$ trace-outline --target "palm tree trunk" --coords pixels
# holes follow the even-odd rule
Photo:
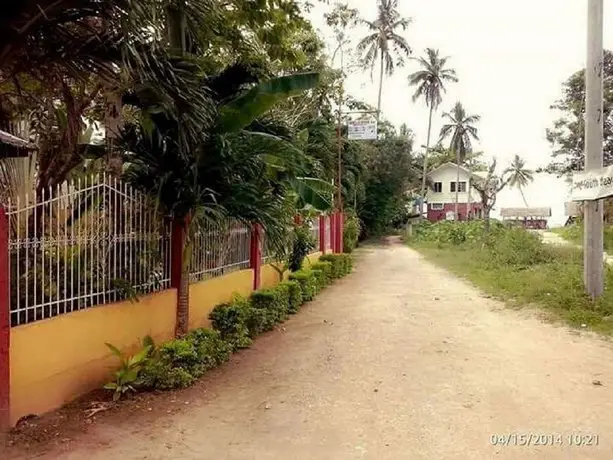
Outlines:
[[[105,127],[105,133],[107,148],[107,170],[113,177],[119,177],[122,172],[122,157],[118,147],[117,142],[123,123],[121,97],[117,88],[107,87],[105,93],[106,106],[104,123]]]
[[[382,97],[382,88],[384,73],[384,59],[383,54],[381,54],[380,63],[380,73],[379,90],[378,95],[377,116],[377,122],[380,118],[381,111]]]
[[[519,190],[523,200],[526,208],[530,207],[529,206],[525,197],[522,187],[519,187]]]
[[[428,159],[429,149],[431,134],[431,129],[432,119],[434,107],[431,104],[430,108],[428,126],[426,148],[423,164],[422,183],[421,192],[422,206],[421,204],[420,215],[421,215],[423,211],[423,201],[425,201],[426,191],[426,183],[428,164]]]
[[[459,150],[455,148],[456,152],[457,172],[457,176],[455,188],[456,188],[455,195],[454,217],[454,220],[459,220],[458,217],[458,213],[459,193],[459,189],[460,167],[460,157]]]

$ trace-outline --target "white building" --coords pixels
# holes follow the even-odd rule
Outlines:
[[[426,194],[427,204],[427,216],[430,221],[437,221],[447,219],[454,219],[453,215],[455,207],[457,172],[457,165],[453,163],[446,163],[431,171],[428,175],[430,186]],[[460,170],[458,200],[458,220],[466,220],[468,215],[478,218],[482,215],[480,198],[478,192],[472,185],[476,179],[483,178],[479,173],[471,172],[466,168],[461,166]]]

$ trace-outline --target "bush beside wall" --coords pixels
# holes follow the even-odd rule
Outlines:
[[[154,390],[170,390],[190,386],[208,370],[218,366],[229,359],[232,352],[249,346],[258,334],[273,329],[275,325],[287,319],[289,314],[296,313],[304,302],[312,300],[316,294],[334,279],[343,276],[351,271],[352,258],[348,255],[327,255],[325,260],[313,264],[310,269],[303,269],[290,274],[290,280],[282,282],[273,288],[259,290],[252,293],[249,298],[236,297],[230,302],[217,305],[209,315],[213,329],[196,329],[182,338],[168,341],[157,348],[150,338],[149,343],[141,352],[148,354],[145,364],[135,372],[131,384],[135,389]]]

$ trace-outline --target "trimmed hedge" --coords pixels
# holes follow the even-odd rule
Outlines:
[[[233,350],[249,347],[252,342],[251,338],[256,334],[255,330],[262,328],[266,321],[264,315],[259,315],[260,311],[254,312],[248,300],[243,298],[237,298],[229,303],[217,305],[209,315],[213,328],[220,332],[222,339],[231,345]],[[250,331],[249,326],[255,331]]]
[[[311,269],[315,272],[319,271],[322,272],[323,277],[320,287],[321,289],[331,283],[332,279],[332,264],[329,262],[324,262],[326,261],[320,262],[318,261],[311,266]]]
[[[327,254],[321,256],[319,260],[323,262],[329,262],[332,266],[331,275],[333,279],[337,279],[351,273],[353,265],[353,260],[350,254]]]
[[[256,331],[249,331],[253,334],[257,334],[261,332],[270,330],[278,323],[288,318],[289,312],[289,303],[290,299],[289,286],[280,284],[274,288],[259,290],[252,293],[250,299],[252,308],[262,312],[254,312],[258,316],[262,315],[263,320],[260,329]]]
[[[290,274],[289,279],[292,280],[298,281],[300,284],[302,295],[304,301],[309,301],[313,300],[317,290],[317,281],[314,273],[310,270],[303,269],[298,271],[297,271]]]
[[[134,376],[133,384],[136,388],[155,390],[166,390],[186,387],[191,385],[208,370],[217,366],[228,360],[233,351],[250,346],[253,338],[288,318],[289,314],[296,313],[304,302],[312,300],[316,294],[333,280],[351,272],[353,259],[348,254],[331,254],[323,256],[308,269],[304,269],[291,273],[288,281],[282,282],[273,288],[259,290],[252,293],[249,299],[237,297],[230,302],[218,305],[212,311],[209,316],[213,329],[196,329],[182,338],[170,341],[156,348],[152,341],[146,349],[150,348],[143,367]]]
[[[290,281],[285,281],[279,284],[279,286],[283,285],[287,286],[288,292],[288,300],[289,298],[288,307],[288,313],[292,314],[297,313],[301,305],[304,303],[301,286],[299,282],[294,280],[288,280]]]
[[[213,368],[228,360],[232,351],[231,346],[222,339],[219,332],[207,329],[196,329],[183,338],[170,341],[153,350],[139,376],[140,386],[147,389],[166,390],[186,387],[192,384],[208,370]]]

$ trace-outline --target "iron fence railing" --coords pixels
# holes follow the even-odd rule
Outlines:
[[[234,271],[249,268],[250,264],[250,227],[237,221],[229,219],[221,222],[209,224],[197,231],[193,238],[191,251],[190,270],[190,282],[196,282],[208,279]]]
[[[159,213],[156,205],[149,197],[117,179],[100,174],[67,181],[50,188],[22,196],[4,206],[8,219],[8,228],[4,225],[0,230],[8,232],[8,247],[9,259],[10,315],[11,326],[16,326],[104,304],[129,299],[135,300],[138,296],[170,288],[172,259],[171,222]],[[263,228],[253,233],[251,226],[231,219],[205,225],[189,235],[187,242],[189,282],[194,283],[248,268],[259,270],[259,263],[273,263],[278,252]],[[319,217],[308,221],[314,244],[312,253],[321,250]],[[324,242],[327,249],[331,248],[331,219],[326,216]],[[250,260],[261,252],[261,261]]]
[[[70,180],[8,204],[11,295],[10,299],[11,325],[18,325],[101,304],[125,299],[167,288],[169,284],[170,243],[167,226],[147,197],[120,181],[101,175]]]

